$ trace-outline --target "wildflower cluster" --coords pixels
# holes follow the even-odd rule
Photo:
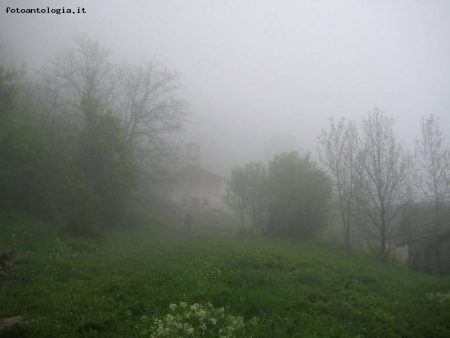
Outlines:
[[[152,321],[146,316],[141,317],[141,322],[135,328],[141,336],[154,338],[165,337],[218,337],[223,338],[244,337],[251,337],[255,332],[258,321],[258,317],[254,317],[245,324],[243,317],[230,315],[226,313],[225,308],[214,308],[210,302],[205,307],[197,303],[189,306],[185,301],[178,304],[170,304],[171,311],[161,319],[157,318]]]
[[[436,301],[440,303],[443,303],[447,301],[450,301],[450,292],[446,293],[428,293],[426,294],[426,298],[431,301]]]

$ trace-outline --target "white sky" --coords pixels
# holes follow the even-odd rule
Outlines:
[[[358,121],[377,105],[397,120],[397,135],[410,146],[419,134],[421,118],[433,114],[440,118],[440,124],[447,134],[450,130],[450,0],[373,1],[217,0],[98,0],[82,1],[45,0],[34,1],[0,0],[0,45],[2,50],[26,62],[30,71],[42,67],[55,51],[73,46],[73,36],[86,34],[111,52],[116,61],[140,62],[157,54],[167,68],[179,71],[183,88],[179,95],[188,101],[193,120],[201,122],[189,126],[183,138],[187,142],[196,141],[201,143],[203,164],[205,168],[226,176],[231,166],[253,160],[266,160],[273,152],[283,150],[316,151],[316,139],[322,128],[328,128],[328,117],[347,117]],[[42,7],[59,8],[85,7],[87,14],[64,15],[4,13],[8,6],[14,8]]]

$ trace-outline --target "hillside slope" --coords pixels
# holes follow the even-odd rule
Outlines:
[[[0,268],[0,319],[0,337],[81,337],[106,336],[110,337],[157,336],[153,319],[162,319],[168,329],[167,314],[174,313],[169,306],[181,302],[206,308],[209,301],[216,310],[223,307],[233,320],[242,316],[242,327],[236,328],[235,337],[255,336],[260,337],[450,337],[450,279],[419,274],[401,267],[384,265],[363,254],[328,245],[259,237],[219,237],[191,235],[173,235],[155,234],[151,226],[156,224],[174,229],[174,225],[155,218],[145,227],[134,231],[119,231],[107,233],[101,243],[58,236],[51,226],[24,215],[3,213],[0,217],[0,251],[14,251],[11,267]],[[202,322],[192,316],[189,320],[195,337]],[[212,326],[212,319],[205,337],[218,337],[219,329]],[[7,318],[18,318],[16,324],[6,324]],[[221,323],[223,336],[230,321]]]

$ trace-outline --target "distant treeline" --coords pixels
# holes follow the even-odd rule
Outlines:
[[[319,151],[320,159],[326,170],[322,169],[307,155],[303,157],[294,152],[279,154],[265,168],[260,162],[252,162],[232,169],[230,182],[224,197],[225,203],[240,217],[242,230],[246,219],[251,221],[251,232],[307,238],[315,237],[327,227],[333,210],[339,210],[343,228],[344,243],[349,246],[352,231],[357,227],[365,232],[370,251],[382,260],[388,260],[398,228],[395,223],[402,215],[404,208],[418,202],[433,206],[432,234],[434,238],[450,227],[444,223],[442,211],[450,199],[450,149],[439,126],[439,120],[432,115],[422,121],[422,134],[417,140],[414,154],[408,152],[396,138],[393,119],[376,107],[374,111],[368,114],[359,127],[352,121],[342,119],[336,122],[332,117],[329,130],[323,130],[319,137],[320,144]]]

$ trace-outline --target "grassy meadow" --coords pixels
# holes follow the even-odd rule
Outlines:
[[[110,231],[98,242],[61,235],[50,225],[23,214],[3,213],[0,217],[0,251],[14,251],[12,266],[0,269],[0,337],[163,337],[221,337],[450,337],[450,279],[420,274],[395,265],[385,265],[362,253],[328,244],[249,236],[231,236],[227,231],[216,231],[212,219],[207,224],[195,223],[192,234],[186,234],[181,224],[152,215],[141,229]]]

